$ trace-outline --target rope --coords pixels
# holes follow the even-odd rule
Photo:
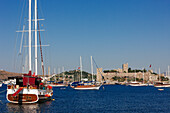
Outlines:
[[[38,32],[39,34],[39,39],[40,47],[41,59],[41,63],[43,76],[44,79],[44,67],[43,57],[42,53],[43,55],[42,51],[42,47],[41,44],[42,46],[41,42],[40,31]],[[38,23],[38,30],[40,30],[39,20]],[[38,14],[37,12],[37,16],[38,18]]]
[[[99,71],[101,75],[103,80],[105,81],[104,77],[103,76],[101,71],[99,69]],[[97,68],[99,68],[96,63],[94,59],[95,58],[92,58]]]
[[[7,90],[4,90],[0,92],[1,93],[5,92]]]
[[[18,32],[15,37],[15,41],[14,50],[14,56],[12,57],[14,62],[13,63],[13,69],[15,70],[19,68],[21,67],[18,67],[17,62],[18,59],[16,58],[18,58],[17,55],[17,40],[19,36]],[[19,22],[17,23],[20,23],[16,26],[19,28],[16,28],[16,29],[20,28],[18,29],[21,29],[21,24],[22,20],[21,22],[23,15],[24,13],[25,15],[24,10],[26,0],[24,0],[23,5],[22,4],[19,4],[23,6],[20,7],[22,7],[21,14],[19,18]],[[21,2],[20,1],[20,3],[21,3]],[[18,69],[18,71],[19,71],[19,70]]]

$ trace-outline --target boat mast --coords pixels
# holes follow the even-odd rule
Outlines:
[[[91,57],[91,68],[92,78],[92,82],[93,80],[93,67],[92,56]]]
[[[35,75],[37,75],[37,0],[35,0]]]
[[[62,67],[63,75],[63,83],[64,81],[64,66]]]
[[[32,70],[31,65],[31,0],[29,0],[29,71],[31,71]]]
[[[54,75],[55,73],[54,81],[56,84],[56,68],[54,68]]]
[[[160,80],[160,67],[159,69],[159,82]]]
[[[135,83],[136,81],[136,69],[135,71]]]
[[[80,82],[82,79],[82,59],[80,55],[80,63],[81,73],[81,77]]]
[[[143,85],[144,83],[144,68],[143,70]]]
[[[169,64],[168,66],[168,75],[167,73],[169,79]]]

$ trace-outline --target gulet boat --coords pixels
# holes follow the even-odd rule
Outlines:
[[[78,84],[78,85],[74,87],[74,89],[79,90],[99,90],[101,86],[102,85],[90,84],[82,83],[84,84]]]
[[[41,82],[42,79],[39,77],[35,77],[31,75],[31,72],[27,73],[29,74],[24,74],[23,76],[19,77],[13,77],[13,79],[16,79],[16,84],[9,84],[7,87],[7,100],[12,103],[35,103],[35,102],[47,100],[51,98],[53,94],[52,87]]]
[[[11,83],[7,85],[7,92],[6,97],[9,102],[13,103],[17,103],[21,104],[26,103],[35,103],[39,101],[45,101],[50,99],[53,95],[53,93],[52,86],[49,85],[44,82],[46,81],[42,79],[37,73],[37,53],[37,32],[41,30],[38,29],[37,31],[37,23],[39,26],[38,21],[39,20],[37,17],[38,13],[37,12],[37,0],[34,0],[35,2],[35,17],[34,22],[35,30],[32,30],[31,28],[32,20],[31,16],[32,6],[31,8],[32,2],[33,0],[29,0],[29,31],[28,35],[29,37],[28,51],[29,57],[29,70],[28,74],[24,74],[21,76],[12,78],[16,80],[16,83]],[[31,61],[34,57],[34,56],[31,55],[32,52],[31,51],[32,47],[31,43],[33,38],[32,37],[32,31],[35,31],[35,68],[35,72],[36,73],[32,74],[32,61]],[[43,58],[41,44],[40,35],[40,31],[39,33],[39,37],[40,47],[42,70],[43,75],[44,75],[44,71]],[[23,32],[27,32],[27,30],[25,31],[21,31]]]
[[[70,86],[76,90],[99,90],[102,84],[99,83],[98,85],[97,82],[93,81],[93,69],[92,56],[91,57],[91,65],[92,77],[92,81],[86,81],[82,82],[82,81],[77,83],[75,86]],[[80,58],[80,63],[81,75],[81,79],[82,77],[82,64],[81,55]]]
[[[158,82],[154,84],[154,87],[170,87],[170,83],[169,83]]]

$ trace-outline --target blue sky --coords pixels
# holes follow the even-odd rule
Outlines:
[[[106,69],[112,69],[121,68],[123,63],[128,63],[131,68],[135,69],[148,68],[151,63],[152,69],[155,70],[160,67],[162,72],[167,70],[168,65],[170,65],[170,1],[168,0],[98,0],[40,0],[39,7],[40,17],[44,18],[43,27],[46,31],[42,34],[44,37],[43,44],[50,44],[50,47],[44,47],[46,64],[52,68],[60,69],[63,65],[66,71],[79,68],[79,57],[82,56],[83,62],[83,70],[90,72],[90,56],[93,56],[99,67]],[[14,71],[14,50],[17,33],[15,32],[18,28],[22,7],[24,0],[6,0],[1,2],[0,13],[1,16],[0,21],[0,49],[1,53],[0,58],[0,69],[4,69],[8,71]],[[20,40],[21,36],[16,39]]]

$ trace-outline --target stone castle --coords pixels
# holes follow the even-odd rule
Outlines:
[[[136,75],[136,78],[141,79],[143,79],[143,72],[133,73],[129,73],[128,70],[128,63],[122,65],[122,69],[115,69],[114,72],[106,72],[104,73],[102,68],[97,68],[97,81],[102,81],[102,76],[104,77],[105,81],[111,82],[113,81],[113,77],[117,76],[115,77],[128,78],[134,78]],[[153,74],[153,71],[152,70],[148,70],[148,71],[144,73],[144,81],[153,82],[158,81],[159,75]],[[162,73],[160,76],[164,76]]]

